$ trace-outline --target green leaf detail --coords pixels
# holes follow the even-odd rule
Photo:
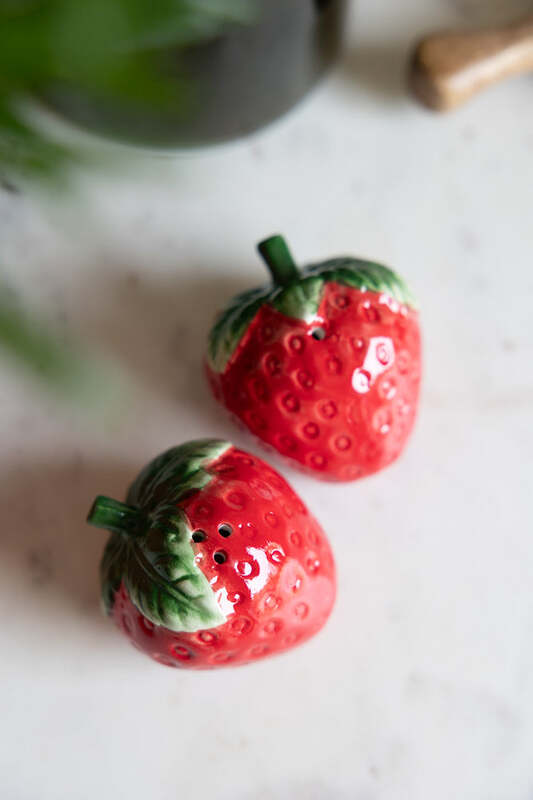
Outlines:
[[[148,464],[132,485],[127,496],[127,504],[139,510],[139,530],[113,533],[107,544],[101,564],[102,602],[107,615],[112,612],[116,592],[123,581],[133,604],[152,622],[175,631],[192,632],[203,628],[221,625],[226,621],[218,606],[214,593],[207,579],[195,563],[191,540],[192,534],[184,514],[177,504],[184,495],[202,488],[213,478],[207,469],[231,447],[231,443],[221,440],[206,439],[193,441],[168,450]]]
[[[232,445],[225,440],[205,439],[191,441],[170,449],[154,459],[143,469],[130,488],[127,497],[127,503],[148,510],[155,509],[160,501],[176,503],[185,493],[203,488],[211,479],[211,475],[205,470],[207,466],[222,456]]]
[[[312,321],[316,315],[321,301],[324,284],[322,277],[314,276],[302,277],[299,281],[283,289],[271,300],[271,304],[281,313],[289,317]]]
[[[246,292],[235,297],[231,303],[218,317],[209,335],[208,362],[213,371],[221,373],[225,370],[254,317],[264,304],[268,304],[286,316],[311,322],[317,313],[322,299],[324,287],[328,282],[334,282],[351,287],[389,295],[402,304],[416,308],[416,303],[407,285],[396,273],[379,263],[346,257],[342,257],[306,267],[298,280],[285,287],[268,286]]]
[[[184,514],[173,506],[159,509],[153,520],[152,526],[145,536],[129,540],[123,569],[123,580],[132,602],[150,621],[174,631],[191,632],[223,624],[227,620],[219,608],[213,591],[207,579],[194,563],[194,552],[190,544],[192,533],[187,524]]]
[[[250,323],[262,305],[269,301],[272,291],[270,287],[245,292],[236,296],[227,308],[221,312],[209,334],[208,347],[208,359],[211,366],[216,372],[222,372],[230,359],[238,343],[247,329]]]
[[[384,265],[374,262],[347,257],[328,260],[320,264],[307,267],[304,271],[304,275],[316,275],[322,277],[325,282],[334,282],[352,287],[389,295],[402,304],[416,308],[416,302],[405,281],[393,271]]]
[[[101,600],[103,609],[106,614],[110,615],[113,608],[115,595],[121,584],[123,571],[122,564],[125,553],[126,541],[120,534],[114,533],[111,536],[106,545],[100,567],[101,587]]]

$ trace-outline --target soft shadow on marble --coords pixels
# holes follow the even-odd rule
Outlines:
[[[3,516],[0,538],[0,580],[4,587],[11,584],[16,595],[14,605],[16,614],[24,621],[55,615],[60,606],[61,613],[83,618],[87,622],[105,624],[99,606],[98,566],[107,535],[89,527],[85,521],[91,502],[96,494],[105,492],[122,497],[138,465],[87,462],[78,454],[60,461],[51,453],[48,459],[41,454],[36,460],[12,464],[10,470],[0,475],[0,504]]]

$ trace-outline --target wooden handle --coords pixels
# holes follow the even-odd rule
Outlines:
[[[421,40],[414,51],[410,67],[409,82],[411,90],[423,104],[434,110],[443,111],[448,110],[462,103],[479,90],[506,77],[533,70],[533,16],[510,26],[467,32],[445,32],[433,34]]]

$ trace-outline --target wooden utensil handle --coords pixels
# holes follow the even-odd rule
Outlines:
[[[479,90],[508,76],[533,70],[533,16],[510,26],[467,32],[444,32],[430,35],[420,41],[414,50],[409,73],[410,88],[419,100],[431,109],[442,111],[450,109],[462,103]]]

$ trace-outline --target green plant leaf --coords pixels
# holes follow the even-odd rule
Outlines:
[[[23,368],[49,389],[89,410],[108,411],[119,399],[122,391],[121,380],[113,374],[110,367],[97,359],[77,344],[68,344],[62,341],[41,321],[33,320],[9,302],[0,300],[0,356],[5,357],[18,366]],[[0,294],[8,295],[7,291],[0,286]]]
[[[155,3],[137,0],[3,0],[0,4],[0,174],[18,174],[50,180],[63,168],[79,160],[78,147],[51,140],[45,132],[24,121],[17,109],[18,100],[30,98],[53,97],[57,91],[119,109],[134,104],[140,111],[186,109],[194,90],[193,80],[180,72],[176,49],[200,42],[224,31],[228,25],[246,24],[252,20],[257,6],[256,0],[159,0]]]

